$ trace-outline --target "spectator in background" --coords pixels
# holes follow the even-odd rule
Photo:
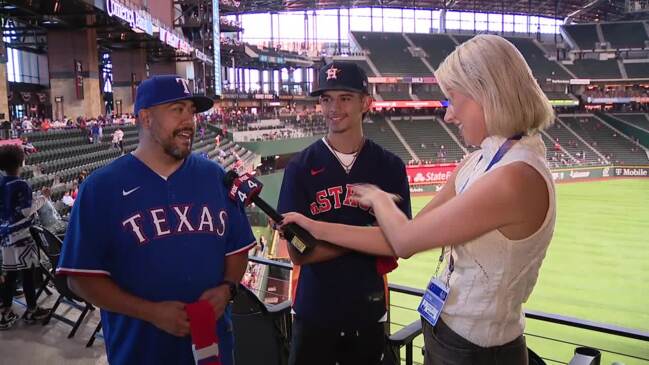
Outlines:
[[[0,179],[0,242],[2,254],[2,271],[6,273],[5,282],[1,289],[2,306],[0,313],[0,330],[10,329],[18,318],[17,314],[13,312],[12,307],[18,276],[22,277],[23,289],[27,304],[27,308],[22,317],[25,322],[30,324],[48,317],[49,311],[37,306],[34,280],[35,276],[35,271],[39,266],[38,248],[32,238],[29,229],[33,222],[34,215],[43,205],[46,200],[43,196],[33,199],[31,189],[25,180],[20,178],[20,170],[25,158],[24,152],[20,146],[12,145],[0,146],[0,168],[6,175]]]
[[[53,203],[51,199],[51,187],[46,187],[42,189],[41,193],[45,200],[43,205],[38,211],[38,217],[40,222],[45,228],[49,230],[55,234],[63,234],[66,228],[66,224],[61,217],[58,212],[55,208]]]
[[[74,204],[75,200],[76,199],[72,196],[75,195],[75,190],[68,190],[61,199],[62,203],[71,208]]]
[[[22,124],[22,128],[23,132],[31,132],[33,129],[33,125],[31,119],[27,117],[24,117]]]
[[[113,133],[112,140],[113,148],[118,148],[121,152],[123,155],[124,151],[123,146],[123,142],[124,132],[119,128]]]
[[[37,152],[37,149],[29,142],[27,137],[26,136],[22,136],[21,139],[22,147],[25,154],[31,154]]]
[[[92,124],[91,129],[91,143],[100,143],[100,127],[98,123],[96,122]]]
[[[9,120],[5,120],[0,123],[0,139],[7,139],[11,138],[12,126],[11,122]]]
[[[51,127],[51,125],[49,119],[46,118],[41,124],[41,130],[45,132],[47,132]]]
[[[66,127],[66,123],[57,119],[52,123],[51,127],[57,129],[64,128]]]
[[[85,179],[88,175],[88,171],[87,170],[83,170],[78,174],[77,179],[77,185],[81,185],[81,184]]]

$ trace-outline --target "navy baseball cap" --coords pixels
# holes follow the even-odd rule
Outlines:
[[[206,111],[213,107],[214,102],[211,98],[201,95],[193,95],[189,89],[188,81],[177,75],[157,75],[145,80],[141,82],[137,89],[134,110],[136,117],[141,109],[167,103],[185,100],[193,100],[197,113]]]
[[[326,65],[319,70],[318,78],[318,82],[315,90],[310,93],[311,96],[319,96],[324,92],[330,90],[337,90],[350,91],[359,93],[368,94],[368,79],[366,73],[361,67],[354,63],[341,61],[335,61]]]

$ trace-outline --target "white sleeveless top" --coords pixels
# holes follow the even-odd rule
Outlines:
[[[522,137],[488,172],[484,172],[496,152],[506,139],[502,137],[493,136],[485,139],[481,145],[481,149],[471,154],[456,177],[455,186],[456,195],[462,194],[462,187],[466,184],[463,191],[467,191],[476,180],[500,167],[513,162],[522,161],[536,169],[545,180],[549,191],[549,208],[543,223],[537,232],[522,240],[510,240],[496,229],[470,241],[453,247],[452,251],[455,262],[455,266],[450,281],[450,293],[442,314],[442,319],[454,331],[469,341],[479,346],[488,347],[506,344],[523,334],[524,326],[523,302],[527,301],[538,278],[539,270],[554,232],[556,214],[555,191],[552,175],[546,163],[546,149],[540,135]],[[448,265],[439,277],[444,283],[448,273]],[[445,259],[448,263],[450,251],[447,246]]]

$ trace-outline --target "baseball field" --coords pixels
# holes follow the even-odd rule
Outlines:
[[[557,188],[557,222],[554,236],[543,264],[538,282],[525,309],[564,315],[586,320],[616,325],[649,332],[649,180],[631,179],[561,184]],[[577,344],[595,347],[608,351],[602,353],[602,365],[617,362],[621,364],[649,364],[649,343],[528,319],[526,329],[528,346],[545,358],[548,364],[568,363]],[[389,276],[391,282],[419,288],[425,287],[437,264],[438,251],[429,251],[401,261],[399,268]],[[420,299],[393,293],[391,313],[394,331],[402,324],[407,324],[417,319],[416,307]],[[432,197],[420,196],[412,198],[413,213],[418,212]],[[421,361],[421,351],[415,348],[415,361]],[[423,342],[419,338],[416,346],[421,346]]]

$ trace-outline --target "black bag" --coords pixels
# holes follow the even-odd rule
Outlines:
[[[528,364],[531,365],[546,365],[545,361],[537,354],[529,348],[528,349]]]

